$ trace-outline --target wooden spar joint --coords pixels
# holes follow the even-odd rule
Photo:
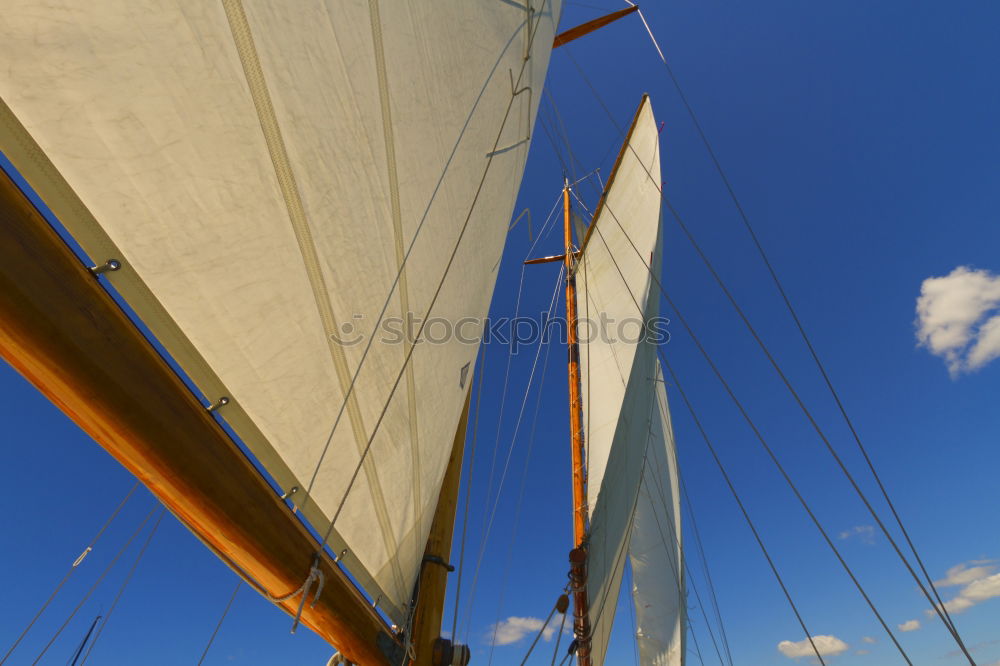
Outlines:
[[[526,265],[533,264],[538,264],[554,262],[561,262],[565,261],[565,254],[560,254],[533,259],[527,260],[523,263]]]
[[[527,260],[523,263],[526,265],[533,264],[538,264],[556,262],[564,262],[566,258],[565,252],[564,254],[548,256],[534,259]],[[570,252],[574,260],[578,260],[581,253],[578,249],[577,251]]]
[[[468,646],[457,644],[453,644],[450,640],[443,638],[438,638],[434,641],[432,660],[432,666],[467,666],[471,660],[471,652]]]
[[[553,49],[584,36],[621,18],[639,10],[638,4],[633,6],[608,14],[575,27],[561,33],[554,38]]]
[[[121,267],[121,263],[115,259],[108,259],[104,264],[88,268],[92,274],[96,276],[109,272],[113,272],[119,270]]]
[[[591,632],[588,607],[589,602],[586,582],[587,578],[587,554],[585,546],[579,546],[570,551],[569,557],[570,563],[569,577],[574,603],[574,631],[576,647],[576,652],[580,666],[590,666]]]

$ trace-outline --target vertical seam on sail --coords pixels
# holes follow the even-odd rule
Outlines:
[[[398,177],[388,82],[378,0],[369,0],[370,23],[377,76],[390,199],[394,238],[394,245],[398,274],[399,298],[402,317],[407,317],[409,312],[408,284],[404,250]],[[413,511],[416,535],[423,534],[423,513],[421,509],[421,465],[417,421],[415,377],[414,363],[408,363],[405,367],[410,441]],[[421,559],[423,547],[419,538],[414,541],[417,561]],[[404,359],[409,352],[405,343],[403,349]],[[406,344],[415,345],[415,340]]]
[[[276,116],[247,17],[241,0],[222,0],[223,5],[274,169],[323,326],[326,340],[342,392],[347,396],[350,379],[345,353],[334,338],[338,328],[312,234]],[[383,537],[390,536],[388,514],[377,473],[370,458],[363,463]],[[352,427],[355,445],[360,453],[367,439],[361,413],[355,395],[352,391],[348,399],[348,412]],[[389,542],[385,542],[387,558],[394,562],[395,548],[389,549]],[[398,576],[397,565],[393,570]]]

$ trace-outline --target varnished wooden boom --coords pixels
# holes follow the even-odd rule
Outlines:
[[[0,172],[0,355],[151,490],[192,531],[231,566],[246,573],[274,596],[282,596],[298,588],[309,573],[317,543],[232,441],[7,175]],[[402,653],[381,618],[336,564],[325,555],[320,565],[326,577],[322,595],[313,608],[306,602],[301,621],[357,664],[390,665],[386,653]],[[296,597],[281,605],[286,612],[294,613],[300,600]]]

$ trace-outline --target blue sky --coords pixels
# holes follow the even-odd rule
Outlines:
[[[963,266],[1000,275],[1000,150],[998,7],[992,3],[723,3],[682,1],[643,7],[935,580],[962,563],[1000,559],[1000,446],[1000,360],[952,376],[944,359],[917,345],[916,304],[926,278],[947,276]],[[570,527],[564,353],[556,348],[530,392],[524,425],[514,440],[513,418],[526,391],[534,348],[513,359],[503,427],[496,436],[506,350],[494,344],[488,350],[458,634],[473,645],[475,663],[489,664],[488,629],[497,620],[545,617],[564,582]],[[664,283],[816,510],[892,627],[917,619],[921,628],[896,634],[916,664],[964,664],[882,536],[865,528],[873,523],[671,219],[664,217]],[[636,16],[567,47],[620,125],[628,123],[642,92],[648,92],[663,129],[663,170],[667,193],[866,490],[875,492],[858,454]],[[8,471],[6,509],[0,513],[5,603],[0,611],[0,651],[9,643],[133,482],[123,470],[6,366],[0,372],[1,468]],[[872,666],[902,661],[765,456],[676,321],[667,351],[814,634],[833,636],[849,646],[828,663]],[[237,580],[170,517],[164,521],[92,657],[94,663],[195,663]],[[693,504],[736,663],[787,664],[778,643],[804,639],[675,391],[670,387],[682,473]],[[307,631],[289,636],[289,619],[243,588],[206,663],[323,664],[331,651]],[[548,87],[580,164],[607,172],[621,138],[566,52],[554,52]],[[10,662],[28,663],[153,505],[151,496],[138,493]],[[563,170],[539,125],[517,208],[531,207],[536,229],[559,193]],[[1000,597],[983,600],[953,617],[980,665],[1000,662]],[[467,623],[466,618],[494,449],[501,465],[513,443],[510,466]],[[510,235],[492,313],[512,314],[529,241],[523,223]],[[95,615],[108,608],[127,566],[118,566],[54,646],[51,662],[65,662]],[[526,274],[521,312],[537,313],[547,308],[558,268],[535,265]],[[629,614],[623,605],[608,664],[633,664]],[[565,8],[564,27],[620,5],[593,0]],[[532,636],[493,650],[495,664],[518,664]],[[706,664],[718,662],[696,606],[691,621]],[[530,426],[539,382],[544,387],[532,442]],[[706,597],[700,563],[691,558],[694,583]],[[933,312],[968,303],[958,294]],[[559,252],[555,236],[537,254]],[[959,585],[940,590],[948,600],[964,589]],[[541,114],[552,120],[555,107],[546,99]],[[551,655],[553,643],[542,641],[539,654]]]

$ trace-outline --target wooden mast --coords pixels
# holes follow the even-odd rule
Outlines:
[[[223,561],[276,597],[299,588],[310,571],[319,544],[240,450],[10,178],[0,170],[0,355],[144,484]],[[301,621],[336,648],[351,662],[387,666],[399,664],[403,649],[376,611],[333,560],[324,554],[317,563],[326,578],[320,598],[302,605]],[[279,604],[292,615],[299,608],[299,596]]]
[[[415,657],[410,663],[414,666],[437,666],[443,663],[451,664],[452,660],[443,661],[443,653],[452,651],[451,644],[438,643],[441,633],[441,626],[447,586],[447,574],[455,569],[449,562],[457,506],[472,385],[470,380],[470,388],[455,436],[450,459],[446,469],[425,550],[418,581],[412,634]]]
[[[577,256],[573,247],[569,181],[564,179],[564,189],[563,193],[566,289],[568,367],[572,474],[573,520],[574,549],[570,552],[570,574],[574,605],[574,631],[577,643],[577,655],[580,666],[590,666],[590,630],[587,583],[587,562],[586,543],[588,512],[586,496],[585,460],[582,409],[581,384],[577,330],[578,325],[575,272]]]

